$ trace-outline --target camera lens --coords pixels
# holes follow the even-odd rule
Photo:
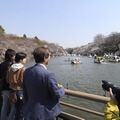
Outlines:
[[[106,80],[102,80],[102,84],[103,82],[102,87],[105,91],[109,91],[109,88],[111,88],[115,85],[111,83]]]

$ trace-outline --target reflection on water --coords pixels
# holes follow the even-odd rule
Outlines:
[[[100,81],[104,79],[109,81],[120,86],[120,81],[119,83],[120,76],[119,78],[120,70],[120,63],[115,63],[97,64],[93,62],[95,61],[91,58],[85,57],[80,57],[80,59],[82,62],[82,64],[73,65],[69,62],[64,62],[64,59],[68,57],[56,57],[51,59],[47,67],[48,67],[49,70],[54,72],[56,76],[58,82],[60,83],[66,88],[68,83],[68,88],[72,90],[75,90],[83,92],[90,93],[98,95],[103,95],[104,93],[104,92],[101,87],[102,82]],[[77,105],[82,106],[93,109],[103,112],[104,112],[104,109],[105,105],[95,102],[88,101],[83,99],[65,96],[63,99],[63,100],[71,103],[75,103]],[[70,108],[65,108],[63,107],[64,110],[68,111],[77,115],[79,115],[87,120],[101,120],[104,118],[98,118],[97,116],[89,114],[87,114],[84,112],[68,109]],[[36,63],[33,62],[30,62],[26,64],[28,65],[26,66],[30,66]]]

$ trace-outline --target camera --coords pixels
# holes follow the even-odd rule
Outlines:
[[[111,88],[114,95],[117,100],[120,101],[120,87],[116,86],[117,85],[110,83],[112,82],[108,82],[107,80],[102,80],[102,84],[103,82],[102,87],[105,91],[109,91],[109,88]]]

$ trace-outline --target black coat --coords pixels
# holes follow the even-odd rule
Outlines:
[[[10,61],[5,61],[1,63],[0,66],[0,78],[3,78],[4,77],[3,81],[3,85],[2,90],[10,90],[9,85],[6,81],[6,77],[8,68],[10,66],[14,63]]]

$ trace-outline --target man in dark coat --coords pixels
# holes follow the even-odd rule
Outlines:
[[[12,103],[11,106],[11,111],[8,117],[7,115],[9,107],[10,101],[11,89],[10,91],[9,85],[6,81],[6,77],[8,68],[9,67],[14,63],[14,60],[16,52],[12,49],[7,49],[5,53],[5,57],[4,60],[0,65],[0,79],[4,80],[2,82],[1,90],[2,96],[2,101],[3,99],[2,104],[1,112],[0,119],[1,120],[8,120],[6,119],[12,120],[14,119],[15,111],[15,107]]]
[[[55,75],[51,72],[47,70],[46,65],[47,65],[50,58],[50,54],[47,48],[43,47],[39,47],[34,50],[33,54],[36,64],[33,66],[25,70],[23,79],[23,83],[24,105],[25,105],[24,112],[24,119],[27,120],[52,120],[61,113],[61,109],[59,102],[59,99],[65,94],[63,86],[58,84],[56,80]]]

